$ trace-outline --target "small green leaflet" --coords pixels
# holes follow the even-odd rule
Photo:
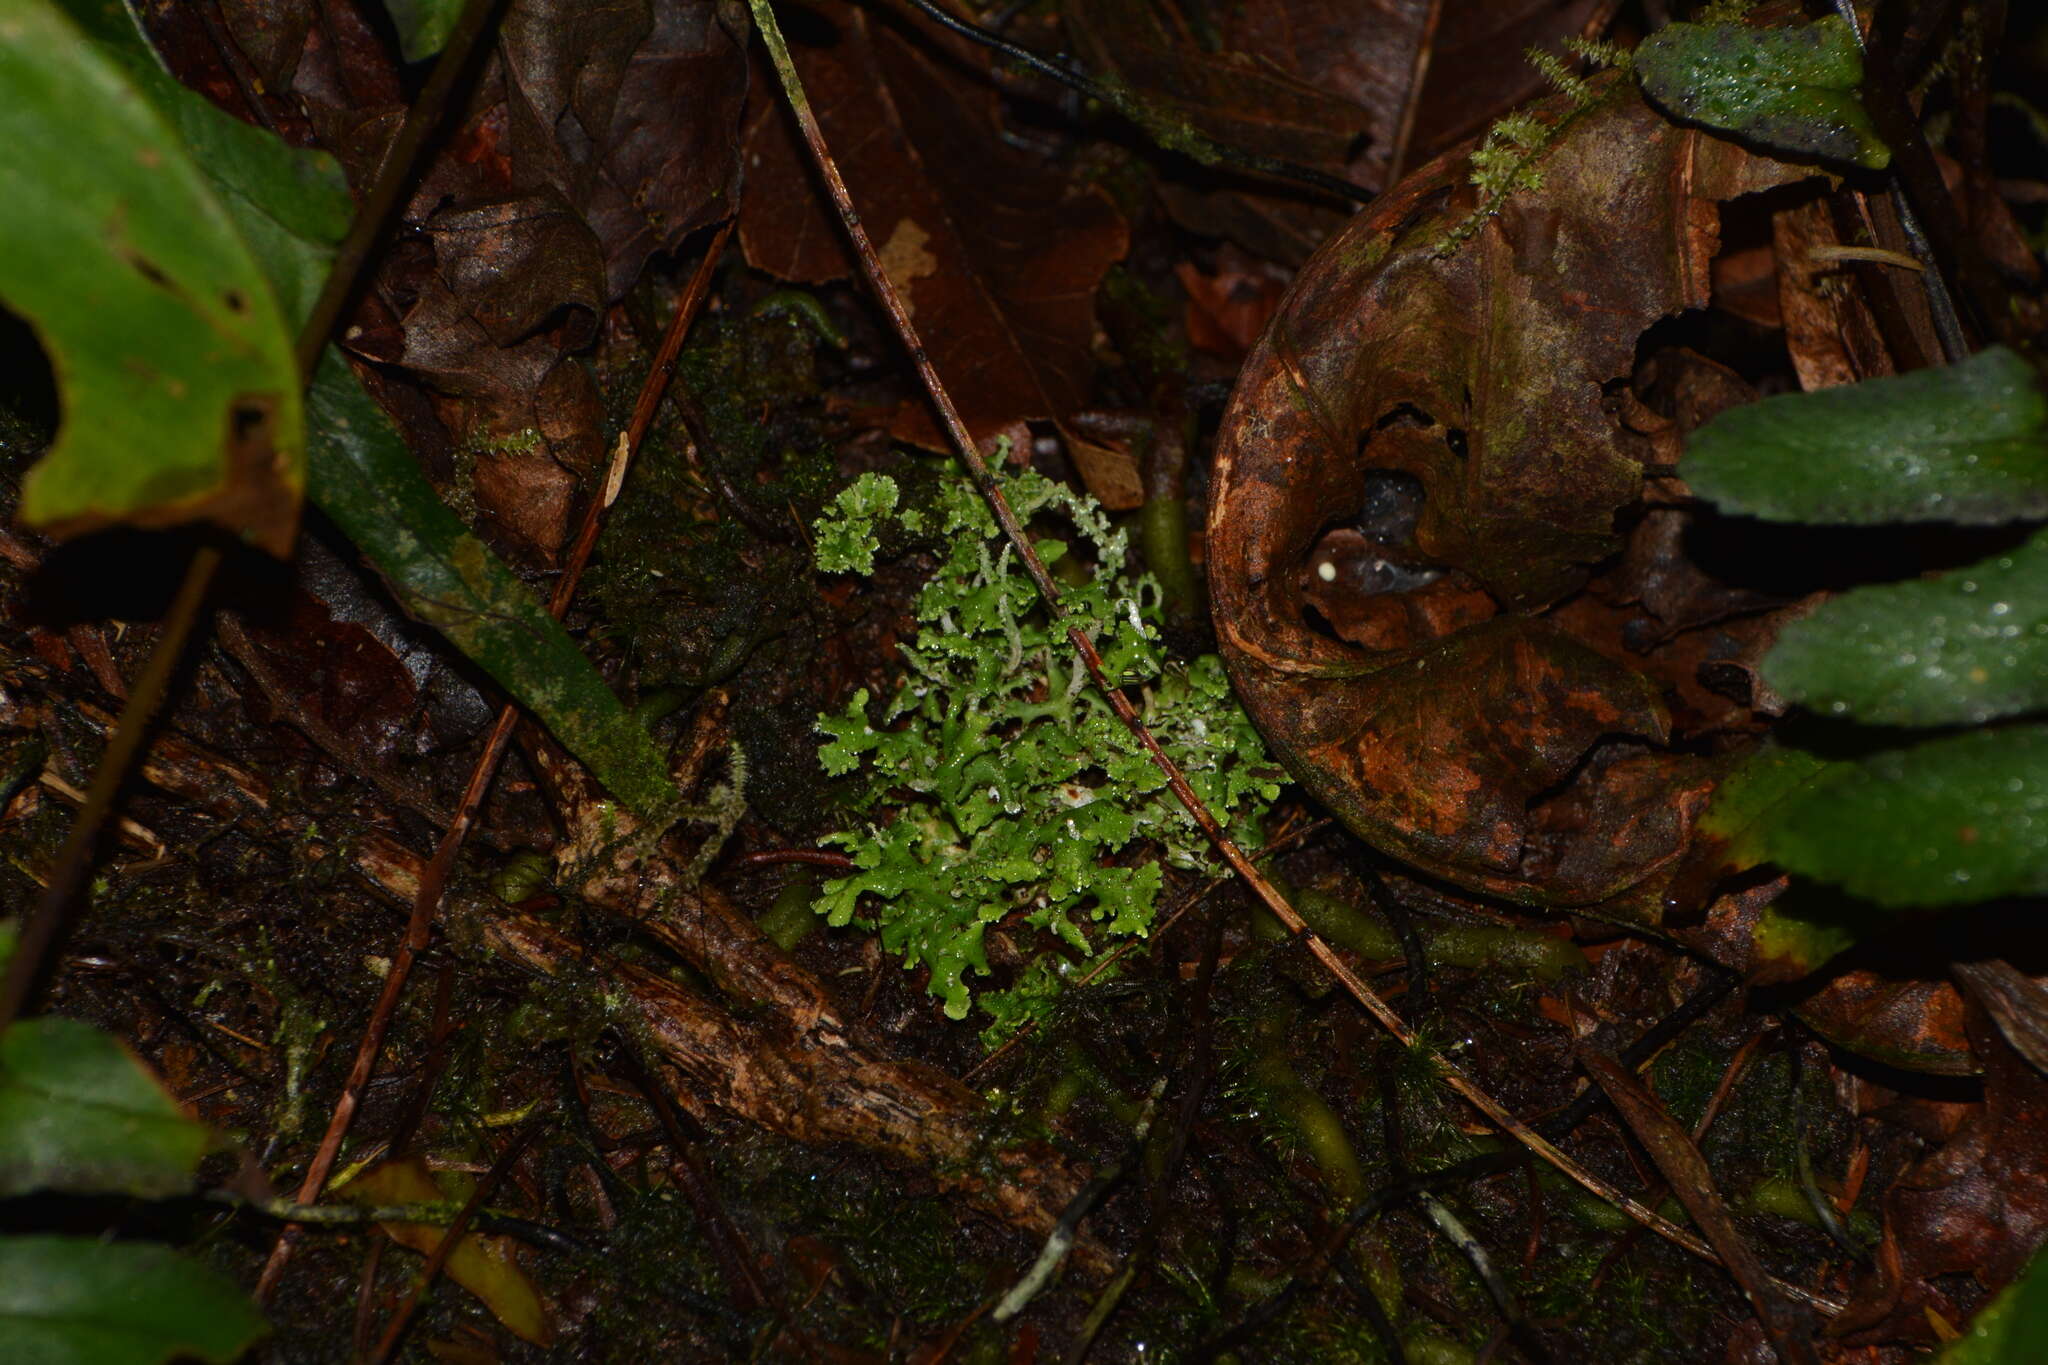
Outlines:
[[[1730,858],[1739,866],[1768,861],[1788,871],[1819,879],[1885,910],[1965,905],[2005,896],[2048,893],[2048,725],[2015,725],[1954,735],[1848,762],[1829,762],[1791,749],[1763,749],[1725,783],[1701,829],[1730,839]]]
[[[189,1117],[130,1052],[111,1036],[83,1022],[57,1015],[16,1021],[0,1034],[0,1198],[50,1190],[81,1194],[118,1193],[147,1199],[187,1193],[195,1167],[211,1141],[207,1128]]]
[[[2048,1255],[2037,1253],[2021,1276],[1978,1313],[1963,1336],[1949,1345],[1937,1359],[1934,1365],[2035,1365],[2048,1358]]]
[[[1817,711],[1884,725],[1935,726],[1973,724],[2048,708],[2048,533],[2043,531],[2005,555],[1930,579],[1852,589],[1786,627],[1764,661],[1763,676],[1781,693]]]
[[[1771,520],[1844,525],[1870,525],[1919,520],[1991,524],[2048,516],[2048,403],[2033,367],[2009,348],[1994,347],[1955,365],[1803,394],[1785,394],[1726,411],[1692,434],[1680,471],[1694,492],[1719,504],[1723,511]]]
[[[1804,26],[1762,29],[1740,24],[1669,23],[1638,45],[1632,63],[1647,97],[1675,118],[1736,135],[1784,155],[1851,163],[1875,170],[1887,166],[1891,157],[1854,93],[1862,80],[1862,60],[1855,36],[1840,16],[1830,16]]]
[[[437,54],[446,44],[462,12],[465,0],[385,0],[385,6],[399,35],[401,50],[406,61],[417,62]]]

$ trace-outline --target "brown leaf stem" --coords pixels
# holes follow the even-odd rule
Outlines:
[[[749,0],[756,24],[811,154],[836,208],[865,277],[912,360],[952,444],[1038,590],[1055,622],[1062,625],[1093,681],[1165,777],[1173,793],[1216,850],[1268,908],[1368,1013],[1404,1045],[1414,1047],[1416,1034],[1309,926],[1221,827],[1143,723],[1123,690],[1107,677],[1091,639],[1068,621],[1059,592],[973,443],[865,229],[815,119],[768,0]],[[1434,1059],[1445,1083],[1520,1143],[1597,1197],[1616,1206],[1650,1230],[1704,1260],[1719,1260],[1707,1242],[1663,1218],[1590,1172],[1520,1121],[1445,1058]],[[1840,1310],[1832,1301],[1797,1286],[1779,1285],[1780,1290],[1830,1313]]]

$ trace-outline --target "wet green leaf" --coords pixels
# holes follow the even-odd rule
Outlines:
[[[1805,26],[1760,29],[1738,24],[1667,24],[1637,48],[1633,63],[1645,94],[1674,118],[1737,135],[1779,154],[1851,163],[1878,170],[1891,158],[1854,93],[1862,79],[1862,60],[1854,34],[1839,16],[1829,16]]]
[[[819,572],[873,574],[874,556],[878,547],[876,521],[896,511],[900,495],[896,481],[885,475],[864,472],[839,492],[830,508],[818,519],[815,528],[815,557]]]
[[[302,411],[290,329],[257,259],[179,135],[123,68],[46,0],[0,0],[0,299],[34,326],[60,379],[65,421],[52,448],[22,481],[22,520],[61,536],[115,523],[158,525],[212,519],[276,553],[287,552],[295,532],[305,457]]]
[[[42,1236],[0,1239],[0,1359],[44,1365],[154,1365],[170,1359],[191,1357],[221,1365],[239,1358],[268,1328],[245,1296],[221,1274],[158,1245]]]
[[[409,62],[421,61],[439,52],[446,44],[464,7],[464,0],[385,0],[385,6],[398,32],[403,56]]]
[[[1841,886],[1853,895],[1886,908],[1960,905],[2006,896],[2048,893],[2048,726],[2029,725],[1974,731],[1880,754],[1851,763],[1834,763],[1776,803],[1769,816],[1745,833],[1755,851],[1782,868]]]
[[[117,1193],[149,1198],[185,1193],[210,1137],[207,1128],[186,1115],[133,1055],[111,1036],[83,1022],[56,1016],[44,1016],[15,1022],[0,1037],[0,1197],[46,1190],[80,1193]],[[23,1359],[0,1351],[0,1359]]]
[[[1948,1346],[1940,1356],[1936,1365],[2032,1365],[2048,1358],[2048,1254],[2037,1254],[2020,1278],[2006,1288],[1976,1316],[1962,1337]]]
[[[953,1019],[963,1019],[978,998],[996,1022],[983,1036],[992,1043],[1047,1007],[1070,971],[1101,965],[1116,940],[1147,935],[1165,878],[1159,861],[1136,859],[1134,841],[1156,840],[1165,864],[1197,866],[1206,841],[1163,787],[1160,771],[1073,660],[1063,627],[1046,619],[1033,586],[1008,550],[990,547],[995,525],[983,498],[963,475],[943,482],[928,521],[948,545],[946,559],[919,594],[917,639],[901,647],[907,673],[891,698],[872,715],[867,690],[859,690],[841,713],[820,715],[820,764],[831,777],[857,774],[857,804],[875,818],[870,827],[829,837],[852,855],[855,871],[825,884],[815,906],[835,927],[858,922],[865,906],[886,951],[930,972],[929,988]],[[1021,523],[1042,510],[1058,513],[1096,569],[1062,596],[1070,618],[1091,632],[1110,676],[1149,679],[1136,694],[1152,733],[1239,842],[1254,848],[1279,776],[1213,654],[1164,672],[1158,643],[1162,610],[1155,580],[1125,573],[1126,538],[1095,500],[1029,471],[999,480]],[[902,508],[894,482],[869,476],[845,490],[816,525],[820,567],[827,568],[826,545],[848,547],[831,565],[859,570],[884,524],[927,515]],[[1011,988],[975,988],[967,978],[991,973],[984,936],[997,924],[1045,931],[1067,947],[1055,965],[1023,968]],[[1041,537],[1035,547],[1049,564],[1065,560],[1068,545]]]
[[[1694,433],[1680,469],[1691,488],[1727,511],[1771,520],[1862,525],[1918,520],[1987,524],[2048,515],[2048,401],[2031,366],[2010,349],[1994,347],[1955,365],[1803,394],[1782,395],[1726,411]]]
[[[1972,724],[2048,707],[2048,533],[2040,533],[2008,554],[1928,580],[1854,589],[1786,627],[1762,665],[1765,677],[1779,692],[1816,710],[1875,724],[1929,726]]]
[[[661,810],[675,795],[660,754],[642,725],[631,717],[560,625],[547,614],[516,576],[443,505],[398,435],[332,347],[323,358],[308,400],[314,445],[310,492],[318,504],[375,563],[408,611],[439,630],[529,710],[625,804],[646,816]]]

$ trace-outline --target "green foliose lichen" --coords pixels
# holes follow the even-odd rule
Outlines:
[[[980,991],[991,1043],[1045,1012],[1063,981],[1096,967],[1119,941],[1149,933],[1166,866],[1195,867],[1206,845],[1192,820],[1171,797],[1161,772],[1089,679],[1060,626],[1051,622],[973,485],[957,476],[943,481],[925,516],[945,557],[916,602],[919,636],[902,650],[907,672],[893,698],[873,708],[864,689],[839,713],[819,717],[821,766],[832,776],[858,775],[858,803],[869,822],[833,838],[853,856],[858,871],[826,885],[816,907],[834,923],[870,926],[907,967],[925,967],[951,1018],[964,1019],[975,999],[966,977],[990,973],[984,937],[1000,925],[1027,953],[1010,989]],[[1212,655],[1168,668],[1160,643],[1160,591],[1154,579],[1125,572],[1126,542],[1095,501],[1029,471],[999,480],[1022,522],[1059,518],[1092,550],[1093,572],[1063,595],[1069,621],[1093,637],[1108,675],[1138,689],[1144,720],[1207,805],[1243,845],[1260,843],[1259,823],[1283,780]],[[880,523],[898,515],[880,476],[869,476],[817,523],[817,542],[834,545],[834,563],[867,563]],[[1061,540],[1039,539],[1035,548],[1051,564],[1069,553]]]

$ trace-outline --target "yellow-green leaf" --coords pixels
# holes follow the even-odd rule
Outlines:
[[[461,1238],[446,1264],[449,1276],[480,1299],[507,1328],[527,1340],[546,1345],[551,1333],[538,1291],[514,1258],[512,1243],[507,1238],[470,1233]],[[441,1203],[465,1197],[466,1192],[443,1188],[418,1157],[379,1164],[350,1182],[340,1193],[352,1202],[373,1206]],[[432,1224],[387,1222],[378,1225],[397,1242],[423,1254],[431,1254],[444,1238],[447,1229]]]

